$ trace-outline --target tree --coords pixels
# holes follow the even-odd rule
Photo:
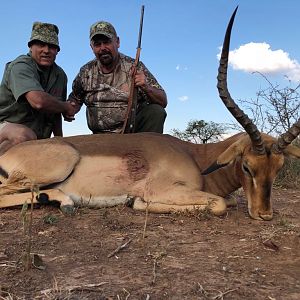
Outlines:
[[[259,90],[256,94],[256,99],[246,100],[238,100],[242,107],[249,112],[249,116],[253,121],[261,132],[264,132],[272,135],[276,137],[285,132],[295,123],[299,120],[300,116],[300,91],[299,93],[300,83],[296,84],[293,86],[291,81],[289,81],[289,85],[282,88],[277,84],[272,84],[263,74],[256,72],[264,78],[268,84],[267,88]],[[296,159],[286,158],[285,163],[278,176],[275,183],[287,187],[295,187],[299,188],[300,182],[300,161]],[[300,136],[293,141],[293,144],[300,146]]]
[[[203,120],[193,120],[188,123],[187,128],[183,131],[181,131],[177,129],[172,129],[171,132],[172,135],[186,141],[188,141],[196,143],[202,143],[204,144],[208,142],[215,142],[220,140],[223,134],[227,133],[223,124],[221,124],[213,122],[207,122]]]
[[[291,81],[289,81],[289,85],[281,89],[278,84],[274,85],[263,74],[256,72],[262,76],[268,83],[268,88],[259,90],[256,95],[256,99],[246,100],[239,100],[239,103],[250,113],[249,115],[260,131],[270,134],[278,135],[287,131],[293,124],[299,120],[300,114],[300,95],[299,91],[300,83],[293,87]]]

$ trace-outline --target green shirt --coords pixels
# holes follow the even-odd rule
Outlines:
[[[22,124],[32,129],[36,134],[38,138],[49,138],[52,132],[55,119],[55,114],[50,114],[33,109],[25,97],[24,94],[30,91],[44,91],[62,101],[66,101],[67,85],[67,77],[64,71],[58,65],[54,64],[50,69],[46,70],[41,69],[29,54],[19,56],[13,61],[6,64],[2,81],[0,87],[0,122],[8,121],[7,122]]]

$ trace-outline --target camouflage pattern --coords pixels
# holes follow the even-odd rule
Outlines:
[[[91,131],[95,133],[102,132],[121,132],[122,127],[125,119],[127,108],[131,80],[130,71],[134,63],[134,59],[119,53],[119,61],[114,71],[108,74],[103,74],[100,67],[100,62],[95,59],[89,62],[81,68],[79,73],[73,82],[72,91],[69,98],[81,105],[85,104],[87,108],[86,112],[88,125]],[[149,71],[141,61],[138,66],[138,70],[143,71],[145,75],[148,84],[158,89],[163,90],[153,75]],[[151,102],[146,93],[138,88],[138,103]]]
[[[104,21],[100,21],[95,23],[90,27],[90,40],[96,35],[104,35],[111,39],[114,37],[117,37],[117,34],[112,24],[109,23]]]
[[[59,44],[58,36],[59,30],[57,26],[53,24],[47,23],[38,22],[34,22],[33,24],[31,36],[28,45],[30,47],[32,41],[37,40],[41,41],[45,43],[55,45],[60,49]]]

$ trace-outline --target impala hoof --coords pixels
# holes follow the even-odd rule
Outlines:
[[[37,201],[41,204],[48,204],[50,203],[48,194],[44,193],[41,193],[37,196],[36,197]]]
[[[225,214],[227,210],[227,206],[225,200],[223,198],[219,197],[218,199],[214,199],[209,203],[208,207],[214,215],[219,216],[221,216]]]
[[[126,206],[132,208],[133,208],[135,200],[137,200],[135,199],[140,197],[128,197],[126,202]]]
[[[63,205],[65,206],[61,206],[60,208],[63,213],[63,214],[68,215],[74,215],[76,210],[74,206],[70,205]]]
[[[258,216],[260,217],[260,218],[265,221],[269,221],[273,219],[273,214],[268,214],[262,215],[264,214]]]

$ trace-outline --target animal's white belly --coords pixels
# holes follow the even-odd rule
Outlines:
[[[77,206],[90,207],[97,208],[106,207],[110,207],[122,204],[126,204],[127,203],[129,199],[127,194],[116,196],[109,197],[101,196],[94,196],[89,197],[79,196],[75,194],[69,194],[70,198],[73,200],[75,205]]]

